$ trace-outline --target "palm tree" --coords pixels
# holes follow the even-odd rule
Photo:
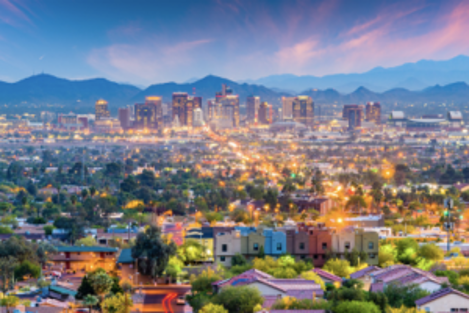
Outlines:
[[[99,299],[95,296],[93,295],[86,295],[84,299],[83,304],[88,307],[89,307],[89,312],[92,313],[92,308],[98,304],[99,303]]]

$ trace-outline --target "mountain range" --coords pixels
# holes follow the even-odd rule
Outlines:
[[[36,75],[14,83],[0,82],[0,105],[54,105],[69,108],[68,110],[93,111],[95,101],[101,98],[108,100],[110,109],[115,113],[118,107],[145,101],[145,96],[156,95],[163,97],[164,102],[171,102],[172,92],[185,92],[203,97],[203,102],[215,97],[215,93],[221,90],[222,83],[230,86],[234,92],[240,96],[240,102],[243,104],[248,96],[255,95],[277,107],[281,105],[281,97],[299,94],[311,96],[316,104],[331,104],[362,103],[370,101],[378,101],[385,105],[397,103],[453,102],[461,104],[468,104],[469,97],[468,74],[468,57],[462,56],[448,61],[452,65],[444,66],[441,61],[424,61],[413,64],[407,64],[400,67],[388,69],[378,68],[370,72],[392,71],[389,73],[405,73],[407,68],[412,72],[426,71],[434,73],[438,71],[451,72],[466,72],[460,68],[466,57],[467,67],[467,77],[459,81],[453,81],[448,84],[433,85],[419,90],[400,88],[394,88],[383,91],[372,89],[361,85],[348,94],[334,88],[318,88],[314,86],[309,86],[299,92],[291,93],[284,91],[288,88],[270,88],[260,84],[239,83],[223,78],[212,75],[180,84],[174,82],[151,85],[145,89],[141,89],[132,85],[119,83],[100,78],[87,80],[69,80],[46,74]],[[398,80],[399,74],[393,74]],[[404,74],[401,78],[406,81]],[[353,74],[346,74],[342,76],[349,76]]]
[[[404,88],[415,91],[421,90],[427,87],[437,85],[445,85],[460,81],[468,83],[469,77],[469,56],[460,55],[448,60],[440,61],[426,60],[422,60],[415,63],[408,63],[398,66],[389,68],[377,67],[365,73],[340,74],[328,75],[320,77],[308,75],[300,76],[289,74],[272,75],[255,80],[247,80],[241,81],[246,83],[263,85],[269,88],[273,88],[286,91],[293,93],[297,93],[310,88],[323,89],[332,88],[342,93],[351,93],[361,86],[377,92],[384,92],[391,89],[398,88]]]

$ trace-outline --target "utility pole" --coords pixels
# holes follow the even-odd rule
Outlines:
[[[453,199],[449,197],[450,198],[445,199],[444,204],[447,209],[447,251],[449,254],[450,250],[450,212],[453,207]]]

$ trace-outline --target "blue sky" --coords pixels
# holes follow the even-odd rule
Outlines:
[[[425,59],[443,60],[462,54],[468,55],[469,45],[468,0],[420,1],[373,1],[327,0],[323,1],[271,0],[174,0],[170,1],[70,0],[0,0],[0,80],[15,81],[41,72],[72,79],[81,79],[99,77],[146,86],[151,84],[171,81],[182,82],[192,78],[213,74],[235,80],[254,79],[273,74],[322,75],[338,73],[365,72],[377,66],[389,67]]]

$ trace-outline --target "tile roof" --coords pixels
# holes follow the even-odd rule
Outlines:
[[[352,279],[356,279],[361,277],[372,272],[376,271],[381,270],[381,268],[377,266],[369,266],[365,268],[355,272],[350,275],[351,280]]]
[[[324,270],[318,268],[314,268],[312,271],[316,273],[321,277],[328,279],[335,282],[342,282],[342,278],[328,272]]]
[[[384,286],[383,282],[380,282],[376,283],[372,283],[370,287],[370,292],[382,292],[384,287]]]
[[[427,296],[422,298],[415,301],[416,306],[420,306],[429,302],[440,298],[449,294],[456,294],[465,298],[469,299],[469,296],[466,294],[457,290],[453,289],[449,287],[450,288],[445,288],[435,292]]]
[[[77,293],[77,291],[72,290],[65,288],[61,286],[54,285],[50,285],[52,286],[49,286],[49,290],[62,294],[66,295],[70,295],[74,297]]]
[[[88,247],[84,246],[60,246],[58,247],[57,248],[58,252],[97,252],[101,253],[108,252],[116,252],[119,250],[116,248],[108,247],[92,246]]]
[[[118,264],[121,263],[133,263],[134,261],[133,257],[132,256],[132,249],[130,248],[126,248],[128,249],[122,249],[120,253],[116,263]]]

